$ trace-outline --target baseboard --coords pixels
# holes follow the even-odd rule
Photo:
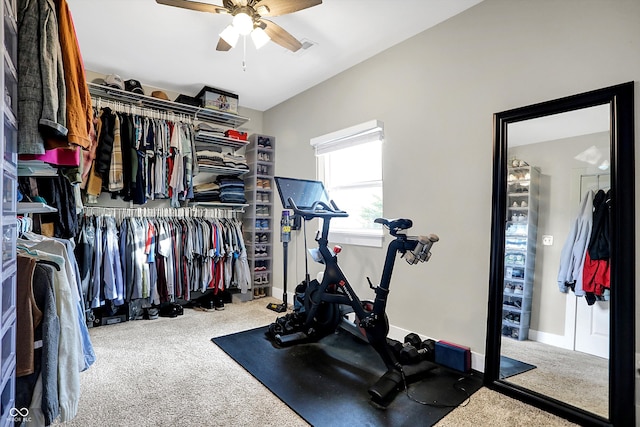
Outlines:
[[[529,332],[529,340],[538,342],[556,347],[573,350],[571,342],[565,336],[538,331],[530,329]]]

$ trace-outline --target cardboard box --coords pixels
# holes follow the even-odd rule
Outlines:
[[[205,85],[195,98],[198,98],[202,107],[209,108],[229,113],[238,114],[238,103],[239,97],[235,94],[206,86]]]

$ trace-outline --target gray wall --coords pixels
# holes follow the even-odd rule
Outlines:
[[[384,166],[384,214],[388,217],[404,216],[414,220],[414,234],[435,233],[441,237],[428,264],[409,266],[400,260],[395,271],[387,310],[392,325],[438,339],[446,339],[470,346],[473,351],[484,355],[488,292],[492,171],[492,115],[496,112],[634,80],[640,80],[640,3],[636,0],[544,0],[534,1],[486,0],[467,11],[388,50],[265,112],[264,132],[277,137],[277,175],[315,178],[315,159],[309,144],[310,138],[374,118],[385,123]],[[372,296],[364,277],[380,278],[383,250],[351,246],[341,252],[340,263],[361,295]],[[289,294],[303,276],[304,268],[301,238],[290,246]],[[274,284],[282,283],[281,269],[275,269]],[[276,266],[282,261],[281,249],[276,245]],[[314,245],[312,227],[308,230],[310,245]]]

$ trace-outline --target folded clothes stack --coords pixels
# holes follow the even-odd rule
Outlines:
[[[245,157],[243,155],[225,154],[223,158],[225,166],[231,168],[249,170]]]
[[[224,159],[223,154],[218,152],[207,150],[203,150],[201,151],[197,151],[196,154],[199,168],[201,167],[205,168],[226,167]]]
[[[244,181],[236,176],[222,175],[218,176],[216,181],[220,187],[220,201],[224,203],[246,203],[246,199],[244,193]]]
[[[204,136],[224,136],[226,130],[222,128],[215,127],[207,123],[202,122],[195,125],[196,135],[200,134]]]
[[[196,153],[199,168],[204,168],[205,173],[207,168],[229,168],[240,169],[248,171],[249,169],[245,157],[241,155],[227,154],[223,154],[219,152],[208,150],[201,150]]]
[[[201,184],[194,186],[194,194],[193,201],[198,202],[220,202],[220,184],[213,182],[211,183],[207,183]]]

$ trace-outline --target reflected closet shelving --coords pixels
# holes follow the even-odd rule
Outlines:
[[[504,284],[502,322],[502,335],[508,337],[519,340],[527,340],[530,326],[535,264],[538,214],[540,172],[538,168],[522,164],[524,166],[516,166],[508,168],[507,186],[507,213],[505,235]],[[519,165],[519,161],[512,162]]]

